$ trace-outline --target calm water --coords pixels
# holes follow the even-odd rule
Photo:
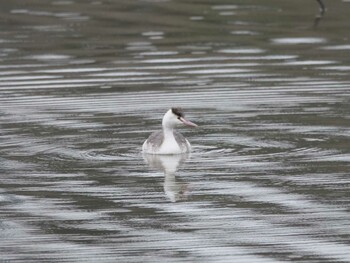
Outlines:
[[[86,1],[80,0],[41,1],[37,0],[12,0],[0,2],[0,262],[314,262],[350,262],[349,163],[350,159],[349,124],[350,70],[349,1],[342,0],[327,1],[328,11],[315,28],[314,21],[319,9],[316,1],[151,0]],[[180,129],[194,146],[191,156],[142,156],[139,148],[150,133],[159,128],[163,114],[170,106],[183,106],[188,118],[201,126],[197,129]]]

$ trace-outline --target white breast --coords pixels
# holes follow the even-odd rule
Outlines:
[[[173,132],[169,132],[163,131],[162,136],[158,136],[160,135],[156,133],[155,136],[151,136],[150,138],[145,141],[142,147],[143,152],[153,154],[179,154],[189,152],[191,148],[191,146],[187,139],[177,133],[176,134],[177,137],[181,136],[181,141],[180,139],[176,140]],[[179,144],[178,141],[179,141],[183,142]]]
[[[164,140],[159,149],[158,153],[161,154],[178,154],[183,152],[179,145],[175,139],[173,134],[169,134],[171,135],[166,136]]]

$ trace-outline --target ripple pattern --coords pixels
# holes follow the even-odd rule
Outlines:
[[[310,31],[306,25],[314,18],[308,16],[307,3],[279,3],[277,8],[275,1],[229,4],[221,0],[214,3],[193,1],[124,1],[106,2],[53,1],[50,5],[31,0],[25,5],[16,0],[10,4],[0,3],[0,13],[5,25],[0,36],[0,255],[4,262],[230,262],[349,262],[349,160],[349,63],[342,53],[350,44],[340,40],[329,30]],[[200,125],[196,130],[182,130],[193,146],[191,156],[152,158],[143,156],[140,151],[142,143],[152,131],[160,128],[160,120],[165,111],[172,106],[184,107],[188,117]],[[331,3],[339,18],[330,23],[341,36],[348,17],[340,3]],[[291,20],[297,14],[305,19]],[[266,27],[266,16],[271,22]],[[321,21],[319,28],[328,21]]]

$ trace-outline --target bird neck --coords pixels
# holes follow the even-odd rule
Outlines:
[[[174,138],[174,128],[172,127],[167,126],[163,126],[163,130],[164,136],[165,139],[172,138]]]

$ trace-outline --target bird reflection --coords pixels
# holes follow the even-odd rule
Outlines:
[[[157,155],[143,154],[144,159],[149,165],[151,167],[164,172],[164,191],[166,195],[171,202],[175,202],[188,199],[189,193],[189,188],[187,183],[176,181],[176,172],[180,164],[184,162],[189,158],[189,154],[187,152],[186,154],[168,155]]]

